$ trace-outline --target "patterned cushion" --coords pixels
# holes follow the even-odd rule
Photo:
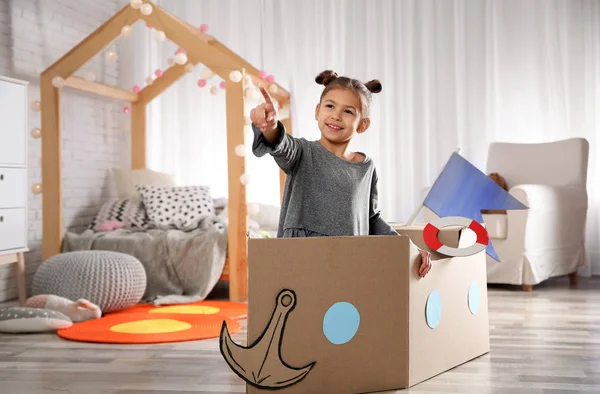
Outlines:
[[[96,226],[108,221],[117,221],[125,223],[125,227],[145,229],[149,227],[150,220],[147,215],[143,202],[140,199],[139,201],[123,199],[120,199],[104,203],[89,227],[90,229],[94,229]]]
[[[214,203],[210,193],[210,188],[206,186],[170,187],[160,187],[148,185],[140,185],[136,187],[141,196],[152,225],[160,229],[176,228],[182,230],[191,230],[196,229],[202,219],[215,215]]]

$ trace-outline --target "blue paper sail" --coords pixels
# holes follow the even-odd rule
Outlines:
[[[454,152],[428,193],[423,204],[440,217],[455,216],[465,217],[483,223],[481,210],[503,210],[528,209],[528,207],[520,202],[459,154]],[[496,261],[500,261],[490,239],[485,252]]]

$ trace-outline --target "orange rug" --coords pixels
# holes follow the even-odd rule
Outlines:
[[[246,319],[248,309],[246,303],[242,303],[226,301],[204,301],[186,304],[155,306],[149,303],[136,305],[128,309],[111,313],[110,315],[121,314],[136,313],[165,314],[190,314],[213,315],[219,315],[230,319],[239,320]]]
[[[219,337],[221,328],[225,319],[229,332],[234,333],[239,331],[241,327],[239,322],[217,314],[163,313],[132,313],[113,313],[101,318],[74,324],[70,328],[58,330],[57,334],[64,339],[85,342],[131,344],[142,344],[189,341]]]

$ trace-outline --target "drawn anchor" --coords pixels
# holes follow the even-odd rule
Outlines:
[[[296,295],[294,291],[285,288],[278,295],[276,299],[276,305],[270,320],[265,330],[255,342],[247,347],[238,346],[231,338],[225,320],[223,323],[220,335],[220,347],[221,353],[234,372],[249,384],[260,388],[279,389],[284,388],[299,382],[308,374],[316,362],[311,363],[301,368],[295,368],[290,366],[282,360],[281,353],[282,337],[288,315],[294,308],[296,304]]]

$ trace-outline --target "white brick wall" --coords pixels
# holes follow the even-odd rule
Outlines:
[[[129,132],[122,127],[128,116],[120,111],[124,103],[65,89],[61,96],[61,108],[63,140],[63,178],[64,216],[66,230],[78,231],[87,226],[103,202],[115,195],[108,169],[129,165]],[[0,75],[30,81],[29,102],[40,99],[39,74],[102,24],[129,1],[123,0],[0,0]],[[31,251],[25,256],[29,285],[35,271],[41,262],[42,217],[41,206],[41,195],[29,195],[29,246]],[[94,72],[97,81],[114,86],[118,85],[120,64],[107,61],[103,51],[82,67],[75,75],[82,76],[88,71]],[[28,133],[29,153],[29,180],[30,186],[41,181],[41,139],[33,139]],[[0,302],[16,298],[16,284],[14,266],[1,266],[0,271]],[[29,110],[28,129],[41,127],[40,113]],[[118,41],[110,48],[118,51]]]

